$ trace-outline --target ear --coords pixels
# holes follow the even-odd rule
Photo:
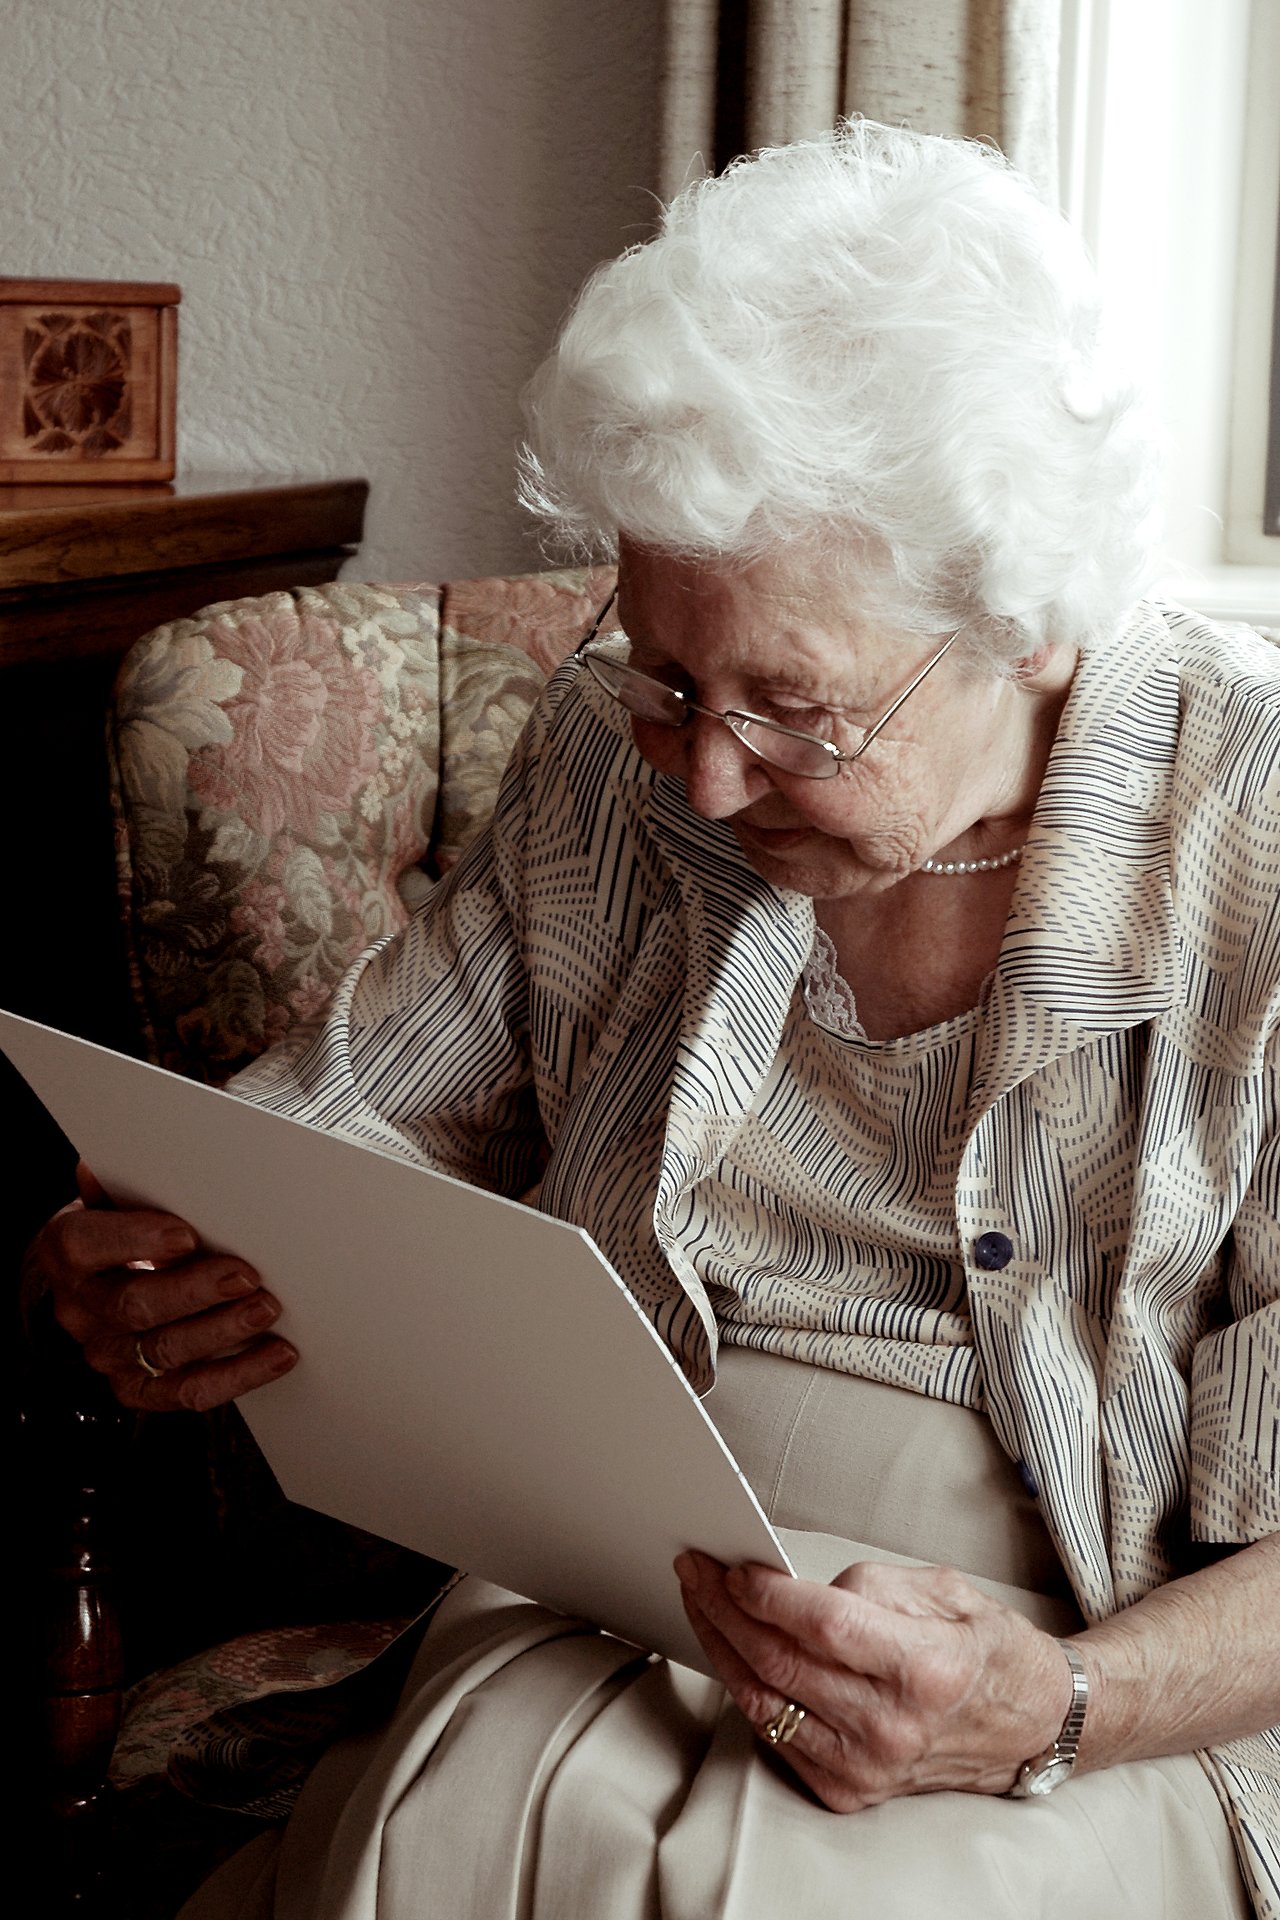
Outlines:
[[[1012,666],[1012,677],[1016,683],[1029,689],[1045,691],[1069,681],[1077,657],[1072,649],[1064,647],[1061,643],[1051,641],[1045,643],[1034,651],[1015,660]]]
[[[1044,673],[1055,650],[1053,643],[1046,643],[1034,652],[1016,659],[1012,664],[1012,676],[1019,681],[1033,681]]]
[[[1016,660],[1012,665],[1011,676],[1015,684],[1031,693],[1052,694],[1062,692],[1070,686],[1079,660],[1078,650],[1064,642],[1047,642],[1035,651]]]

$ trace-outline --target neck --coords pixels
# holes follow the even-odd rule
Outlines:
[[[1006,682],[1008,748],[988,799],[972,823],[936,849],[932,857],[935,866],[947,863],[972,863],[998,859],[1025,842],[1061,717],[1070,692],[1079,656],[1075,648],[1057,647],[1044,650]]]

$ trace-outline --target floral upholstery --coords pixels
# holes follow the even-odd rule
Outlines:
[[[610,570],[596,569],[454,583],[387,586],[337,583],[221,603],[158,629],[134,646],[118,678],[109,741],[119,888],[144,1047],[151,1060],[191,1077],[221,1082],[296,1025],[318,1017],[343,970],[370,942],[396,929],[487,817],[513,740],[545,676],[574,646],[613,583]]]
[[[355,1619],[338,1623],[307,1623],[244,1634],[139,1682],[130,1692],[126,1717],[111,1760],[111,1783],[124,1792],[161,1774],[201,1804],[264,1819],[286,1816],[307,1773],[328,1741],[350,1725],[354,1711],[392,1708],[420,1633],[422,1613],[375,1620]],[[457,1579],[455,1575],[441,1583],[430,1612]]]

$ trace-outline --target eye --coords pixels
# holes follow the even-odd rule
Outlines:
[[[691,677],[682,669],[671,662],[648,654],[633,643],[629,649],[628,664],[637,671],[691,698],[697,697]]]
[[[784,724],[802,730],[829,730],[837,725],[840,717],[827,707],[811,704],[796,696],[784,695],[766,696],[763,703],[770,717],[774,717]]]

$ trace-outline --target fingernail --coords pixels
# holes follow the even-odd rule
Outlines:
[[[196,1237],[189,1228],[180,1224],[164,1226],[160,1231],[160,1250],[162,1257],[174,1259],[193,1253],[197,1243]]]
[[[673,1565],[678,1577],[683,1585],[693,1588],[699,1586],[699,1569],[693,1555],[687,1552],[683,1552],[675,1558]]]
[[[256,1329],[269,1325],[278,1317],[280,1310],[280,1303],[267,1293],[261,1292],[244,1311],[244,1323]]]
[[[242,1296],[252,1291],[257,1283],[243,1270],[237,1270],[224,1276],[218,1284],[219,1295],[228,1299]]]
[[[290,1370],[299,1358],[297,1349],[287,1342],[278,1340],[273,1348],[270,1358],[271,1370],[273,1374],[278,1375]]]

